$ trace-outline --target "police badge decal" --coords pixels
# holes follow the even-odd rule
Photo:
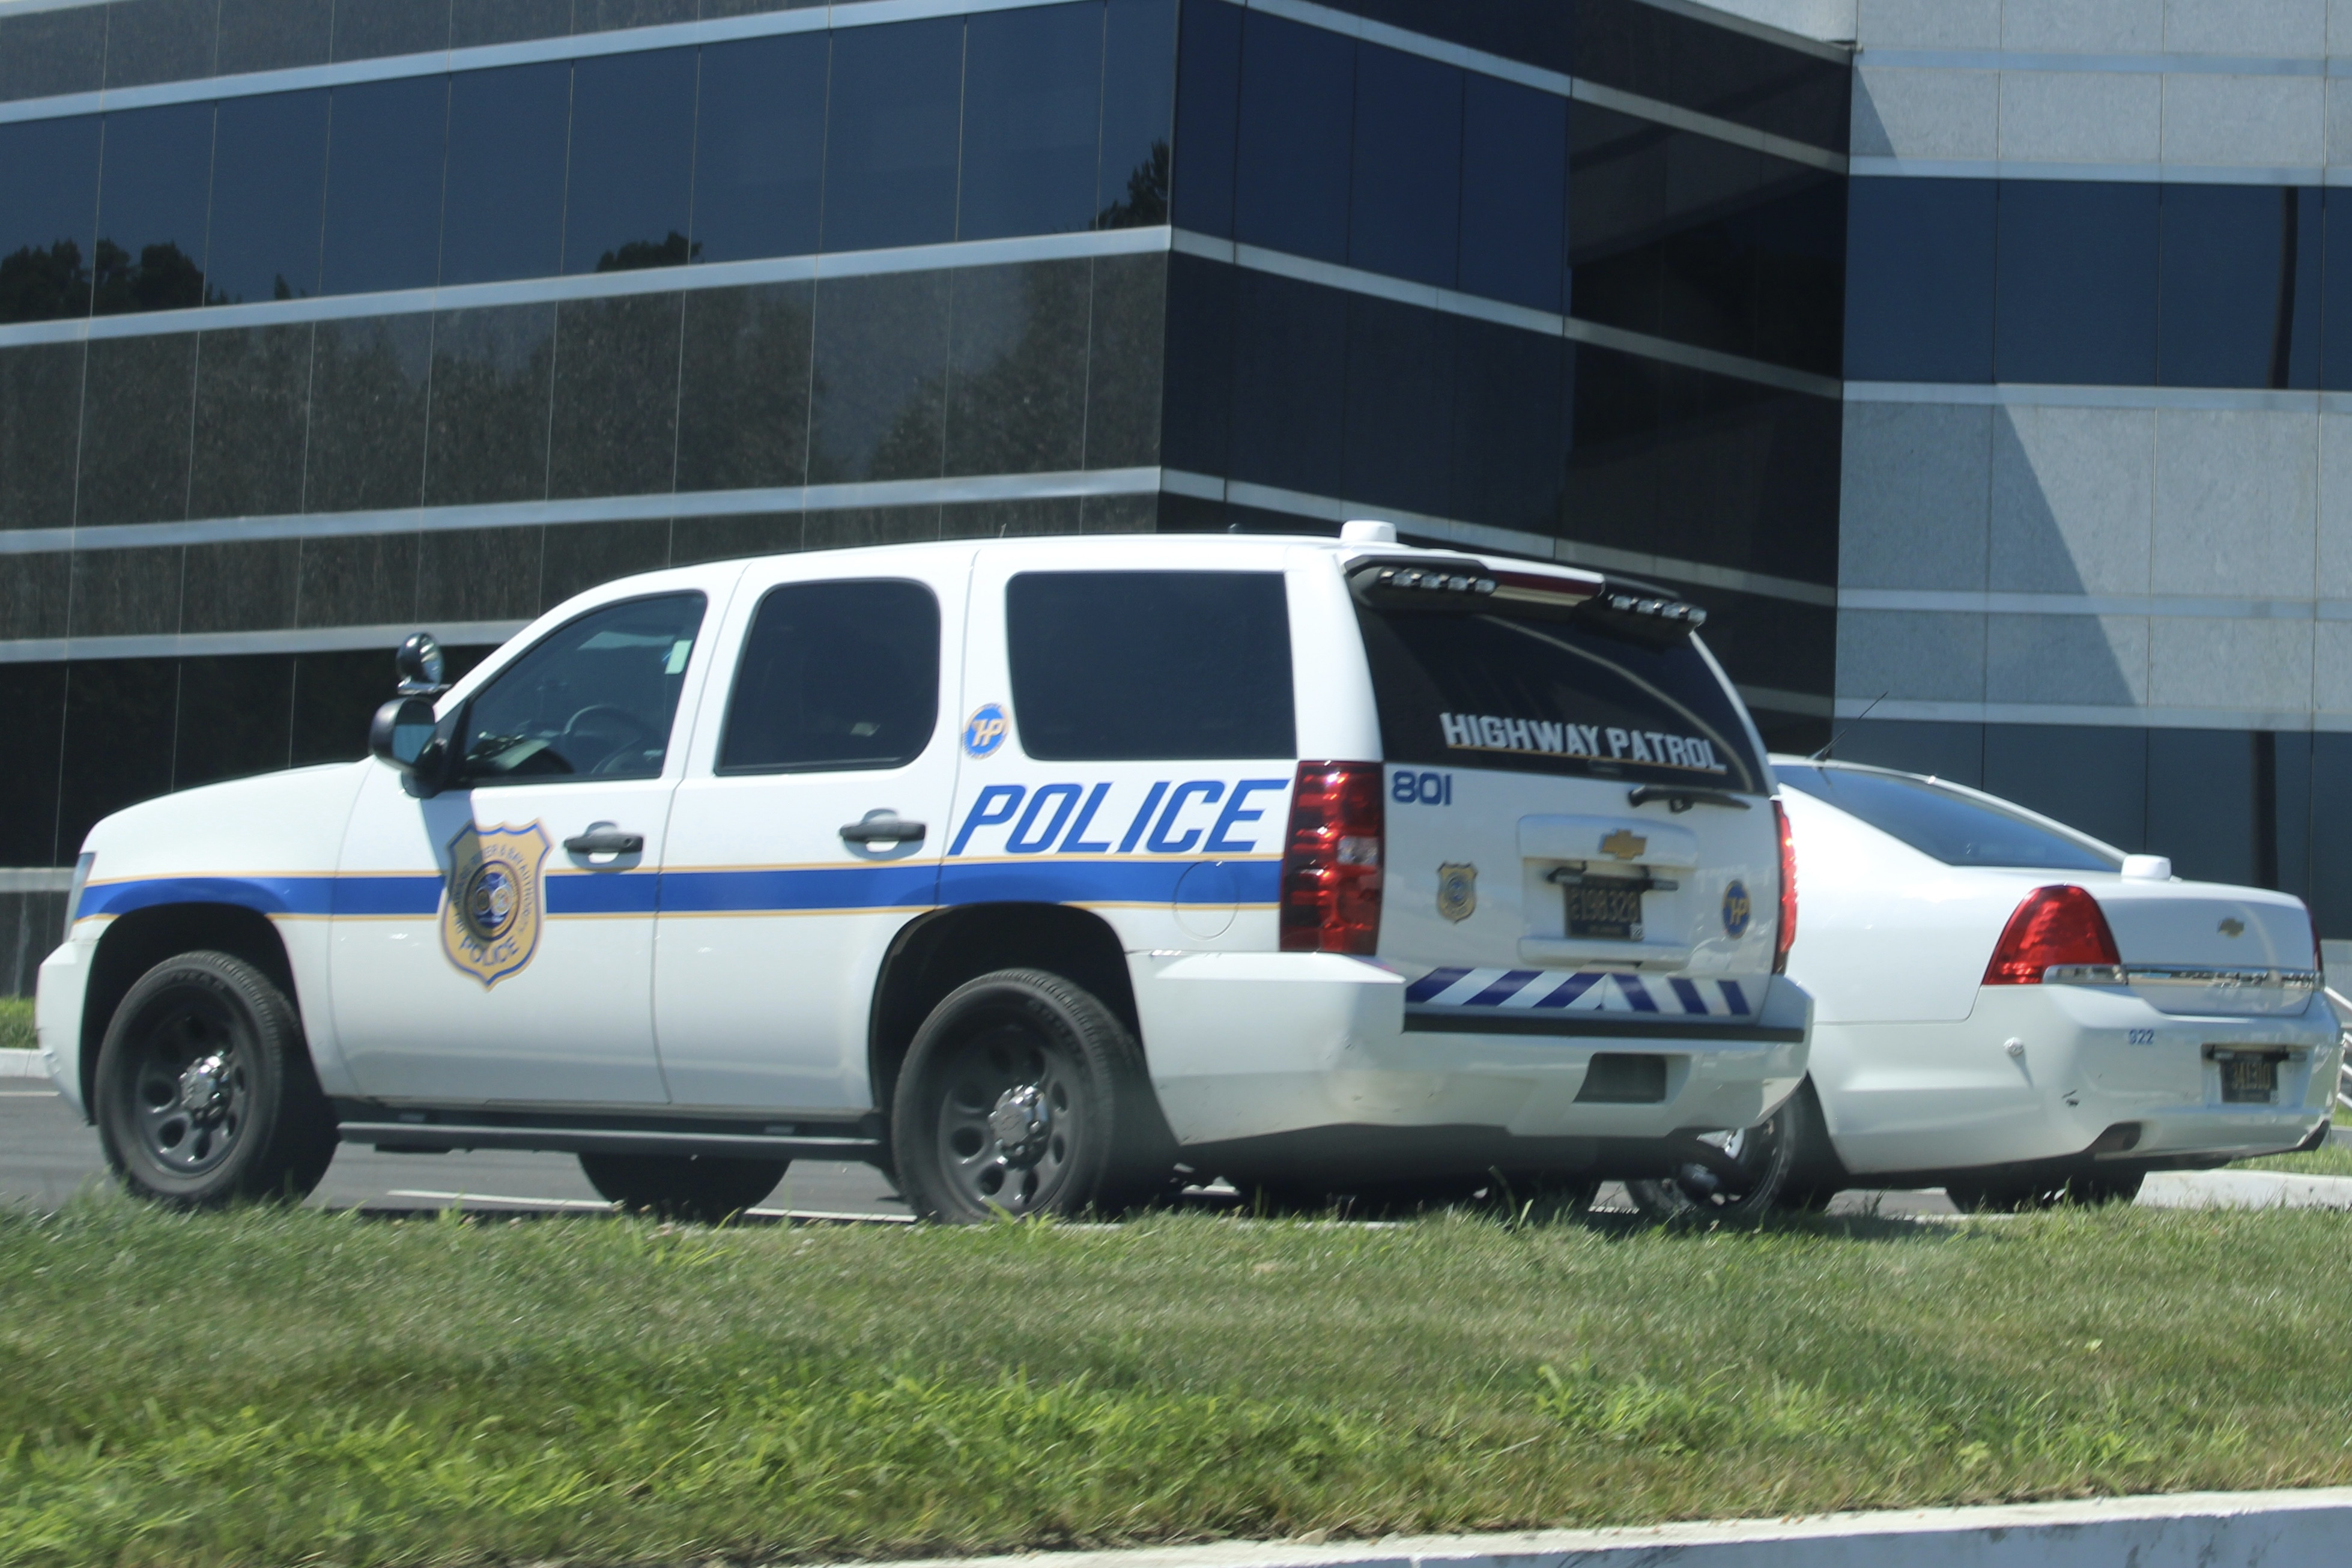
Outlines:
[[[1475,882],[1476,869],[1474,863],[1446,862],[1438,867],[1436,895],[1437,908],[1442,916],[1451,922],[1459,923],[1474,913],[1476,906]]]
[[[507,824],[483,830],[470,823],[449,842],[450,866],[442,903],[440,926],[444,948],[452,964],[490,988],[529,966],[540,939],[543,910],[541,867],[551,845],[544,831],[535,822],[519,828]]]

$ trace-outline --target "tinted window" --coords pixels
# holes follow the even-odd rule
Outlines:
[[[1174,0],[1110,0],[1107,16],[1096,226],[1103,228],[1155,225],[1168,221],[1171,120],[1173,108],[1176,10]]]
[[[173,106],[107,115],[106,119],[94,262],[96,311],[100,314],[193,307],[204,298],[204,246],[213,136],[213,109],[209,104]]]
[[[1296,747],[1289,638],[1284,579],[1279,572],[1107,571],[1023,573],[1013,578],[1007,589],[1008,646],[1015,723],[1025,753],[1038,760],[1120,760],[1292,758]]]
[[[702,50],[694,185],[693,242],[695,259],[714,262],[815,252],[824,157],[828,37],[821,32],[712,46]]]
[[[1985,801],[1925,780],[1888,774],[1782,764],[1775,769],[1780,781],[1833,806],[1946,864],[2105,872],[2119,870],[2121,862],[2091,842]]]
[[[1359,51],[1355,89],[1352,184],[1348,260],[1353,266],[1450,288],[1454,284],[1460,219],[1464,72],[1412,55],[1368,46]]]
[[[1243,11],[1223,4],[1185,7],[1181,15],[1176,144],[1183,149],[1181,163],[1172,172],[1173,223],[1221,237],[1232,234]]]
[[[2000,194],[1995,376],[2001,382],[2131,385],[2151,384],[2156,370],[2158,185],[2060,181],[2005,181]]]
[[[1989,181],[1868,178],[1851,181],[1848,198],[1845,372],[1850,379],[1984,383],[1991,380],[1996,185]]]
[[[1561,307],[1567,167],[1567,100],[1559,96],[1470,72],[1465,79],[1459,268],[1459,286],[1464,291],[1558,312]]]
[[[448,285],[553,275],[558,269],[562,241],[570,65],[557,63],[458,73],[452,77],[448,124],[448,164],[439,282]]]
[[[215,304],[308,297],[318,292],[327,131],[327,94],[321,91],[270,95],[224,100],[218,110],[206,271],[209,299]]]
[[[43,319],[87,314],[97,200],[100,123],[95,116],[0,125],[0,322]]]
[[[2352,190],[2325,201],[2326,238],[2324,266],[2323,306],[2326,326],[2324,332],[2322,385],[2328,390],[2352,390]],[[2308,220],[2309,207],[2306,203],[2303,216]]]
[[[1355,44],[1350,38],[1253,10],[1244,18],[1234,216],[1235,238],[1283,251],[1338,262],[1346,261]]]
[[[696,50],[675,49],[580,60],[574,72],[562,268],[568,273],[602,272],[683,264],[688,260],[696,81]]]
[[[975,15],[969,22],[965,62],[959,238],[976,239],[1085,229],[1094,214],[1105,8],[1097,3],[1025,8]]]
[[[432,287],[437,275],[448,83],[437,77],[363,84],[335,89],[331,103],[321,291],[333,294]]]
[[[1370,664],[1386,760],[1696,785],[1759,794],[1769,790],[1737,701],[1693,641],[1680,637],[1664,645],[1617,636],[1570,620],[1521,620],[1506,615],[1359,609]]]
[[[823,248],[838,251],[946,242],[954,238],[958,141],[963,25],[959,17],[842,30],[834,37],[825,161]]]
[[[512,778],[651,779],[660,776],[680,691],[705,606],[703,594],[682,593],[633,601],[591,612],[550,634],[495,677],[467,705],[464,731],[464,775],[470,784],[495,784]]]
[[[2320,192],[2248,185],[2176,184],[2161,188],[2159,376],[2163,385],[2308,389],[2317,386],[2322,230]]]
[[[720,772],[791,771],[887,768],[910,763],[927,747],[937,720],[940,616],[929,589],[904,581],[835,582],[782,585],[765,594],[746,641],[730,705],[718,767]]]

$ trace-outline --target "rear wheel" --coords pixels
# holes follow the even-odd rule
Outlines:
[[[893,1154],[904,1193],[919,1217],[950,1222],[1119,1210],[1160,1188],[1171,1166],[1174,1152],[1154,1103],[1140,1048],[1121,1021],[1094,995],[1057,974],[1012,968],[979,977],[944,998],[919,1030],[898,1082],[891,1123]]]
[[[249,1198],[298,1201],[316,1187],[338,1146],[334,1116],[316,1080],[296,1008],[272,980],[253,964],[224,953],[203,951],[176,956],[155,966],[131,988],[110,1020],[97,1062],[93,1112],[108,1162],[133,1194],[178,1207],[214,1207]]]
[[[1809,1162],[1819,1140],[1818,1115],[1808,1084],[1803,1085],[1765,1121],[1733,1133],[1710,1137],[1741,1170],[1745,1186],[1727,1179],[1722,1173],[1696,1162],[1685,1164],[1669,1179],[1627,1181],[1627,1191],[1639,1210],[1655,1220],[1692,1218],[1753,1219],[1772,1211],[1802,1162]]]
[[[756,1206],[772,1194],[784,1175],[790,1162],[697,1155],[677,1155],[583,1153],[578,1157],[584,1176],[601,1195],[630,1211],[648,1213],[667,1219],[716,1225]]]

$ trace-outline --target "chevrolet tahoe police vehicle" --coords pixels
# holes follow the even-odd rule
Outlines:
[[[910,545],[696,565],[614,581],[562,603],[445,690],[430,639],[412,638],[366,758],[167,795],[104,819],[80,852],[65,941],[40,969],[37,1029],[51,1072],[132,1191],[184,1206],[309,1191],[342,1140],[395,1151],[503,1148],[574,1152],[598,1190],[626,1205],[708,1218],[759,1203],[794,1158],[874,1161],[932,1218],[1109,1209],[1211,1177],[1307,1194],[1440,1187],[1492,1173],[1584,1196],[1603,1176],[1738,1193],[1746,1171],[1726,1145],[1788,1097],[1803,1075],[1811,1000],[1781,972],[1795,917],[1788,842],[1757,731],[1696,631],[1702,612],[1593,573],[1398,545],[1388,524],[1349,524],[1341,538],[1087,538]]]

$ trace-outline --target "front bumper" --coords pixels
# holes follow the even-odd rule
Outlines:
[[[1441,1033],[1418,1018],[1406,1029],[1404,977],[1370,961],[1324,954],[1131,954],[1130,967],[1150,1068],[1160,1104],[1180,1143],[1189,1147],[1313,1134],[1446,1149],[1455,1164],[1489,1145],[1487,1163],[1502,1163],[1528,1141],[1657,1140],[1694,1129],[1729,1130],[1757,1124],[1793,1091],[1804,1073],[1811,998],[1784,977],[1773,979],[1756,1021],[1780,1039],[1742,1039],[1678,1028],[1670,1019],[1607,1034]],[[1597,1100],[1584,1093],[1594,1056],[1603,1054],[1662,1058],[1658,1098]]]
[[[82,1093],[81,1051],[83,1011],[95,941],[68,940],[51,953],[38,967],[35,1015],[37,1040],[46,1068],[58,1093],[86,1120],[89,1113]]]

